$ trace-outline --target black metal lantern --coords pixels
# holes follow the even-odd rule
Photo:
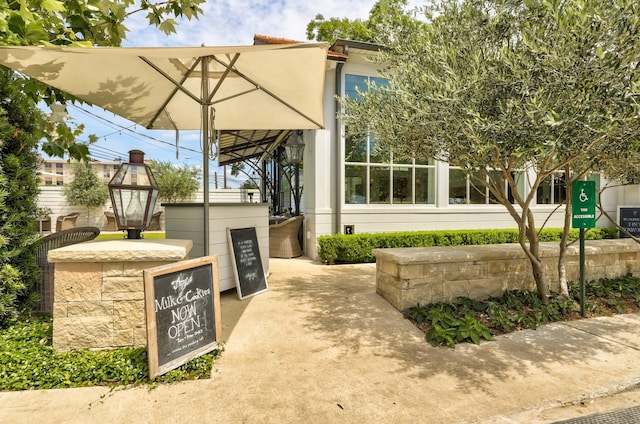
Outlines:
[[[298,165],[302,162],[305,144],[300,131],[294,130],[290,134],[286,143],[284,146],[286,154],[288,159],[291,164]]]
[[[294,208],[294,215],[297,216],[300,214],[300,196],[299,171],[299,166],[302,161],[303,157],[305,144],[302,137],[301,131],[293,130],[289,136],[287,142],[284,146],[286,155],[290,163],[294,165],[294,188],[293,193],[295,210]]]
[[[140,239],[142,231],[149,227],[153,214],[159,191],[158,186],[150,169],[144,162],[144,152],[132,149],[129,153],[129,163],[122,164],[108,185],[115,216],[116,225],[119,230],[127,230],[127,239]]]

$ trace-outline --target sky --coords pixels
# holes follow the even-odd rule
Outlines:
[[[255,34],[306,41],[306,26],[319,13],[326,19],[335,18],[367,19],[370,11],[376,0],[210,0],[200,6],[205,10],[198,20],[180,20],[175,34],[167,36],[154,27],[150,27],[144,16],[135,16],[124,22],[130,31],[123,46],[132,47],[222,45],[251,45]],[[175,131],[148,130],[114,114],[95,107],[81,106],[69,106],[68,111],[76,124],[85,124],[85,134],[96,134],[100,140],[90,147],[92,157],[102,161],[111,161],[119,157],[126,161],[130,149],[139,149],[145,152],[145,158],[167,161],[181,165],[202,166],[202,155],[198,151],[200,143],[200,133],[192,131],[180,131],[180,145],[190,149],[181,149],[176,159]],[[222,188],[222,169],[216,168],[217,162],[210,163],[213,186],[214,176],[218,176],[218,187]],[[228,186],[237,187],[241,181],[228,177]],[[87,141],[81,137],[79,141]],[[413,6],[418,2],[412,1]]]

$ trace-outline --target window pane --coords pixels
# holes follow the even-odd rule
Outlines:
[[[466,173],[462,170],[458,169],[449,169],[449,204],[467,204],[467,177]]]
[[[518,171],[520,172],[512,172],[512,177],[516,183],[517,189],[517,193],[519,193],[520,197],[523,198],[525,197],[525,176],[524,172]],[[508,185],[508,198],[511,203],[515,203],[512,187]]]
[[[553,191],[554,195],[553,200],[554,204],[560,204],[565,202],[566,198],[566,186],[564,176],[564,172],[558,172],[553,175]]]
[[[418,165],[434,165],[434,160],[431,158],[416,158],[415,160],[415,164]]]
[[[497,188],[503,192],[506,188],[506,181],[502,177],[502,173],[499,171],[489,171],[488,174],[489,174],[488,178],[490,178],[490,182],[492,186],[496,186]],[[494,204],[498,203],[496,197],[490,190],[486,189],[486,191],[489,195],[489,203]]]
[[[366,76],[363,76],[347,74],[345,77],[345,96],[358,99],[359,97],[356,91],[356,87],[361,91],[367,91],[367,87],[366,83],[368,79]]]
[[[390,189],[390,167],[370,167],[370,203],[390,203],[390,199],[389,195]]]
[[[469,181],[469,199],[470,197],[469,204],[487,204],[487,196],[486,198],[487,189],[485,185],[476,178],[471,178],[470,176]]]
[[[435,170],[432,168],[415,168],[415,204],[435,204]]]
[[[538,204],[551,204],[552,200],[551,193],[551,177],[546,177],[540,184],[537,190],[536,196],[536,200]]]
[[[366,203],[365,183],[366,179],[366,166],[345,166],[345,203],[350,204],[362,204]]]
[[[412,203],[413,201],[413,195],[412,190],[413,186],[412,181],[412,169],[407,167],[393,167],[393,203],[401,204]]]
[[[389,83],[387,79],[378,77],[370,77],[370,81],[376,84],[377,87],[388,87],[389,85]]]
[[[383,148],[377,143],[374,135],[370,135],[370,162],[375,163],[390,163],[390,152],[388,148]]]
[[[346,139],[345,146],[345,162],[366,162],[366,147],[367,149],[366,140],[366,136],[363,134],[359,134],[355,135],[348,135]]]

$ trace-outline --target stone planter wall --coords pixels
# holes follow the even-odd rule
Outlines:
[[[374,249],[373,254],[376,258],[377,268],[376,286],[377,292],[398,309],[403,310],[418,303],[422,305],[442,301],[452,301],[459,297],[466,297],[479,300],[492,296],[498,296],[506,290],[519,289],[536,289],[529,262],[519,244],[501,244],[496,245],[414,248]],[[585,281],[608,277],[619,277],[629,273],[640,275],[640,245],[628,239],[586,241],[585,252],[586,264]],[[541,243],[541,255],[552,292],[559,289],[557,266],[559,243]],[[568,280],[579,281],[579,248],[577,243],[570,247],[566,260]]]
[[[91,349],[96,350],[123,347],[143,346],[147,345],[143,275],[144,269],[176,262],[188,258],[193,242],[186,240],[120,240],[116,241],[91,241],[49,251],[49,260],[55,264],[53,316],[53,348],[58,351],[67,351],[77,349]]]

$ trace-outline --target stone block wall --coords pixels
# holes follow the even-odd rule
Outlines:
[[[377,292],[398,309],[403,310],[414,305],[454,300],[458,297],[466,297],[479,300],[492,296],[498,296],[506,290],[521,289],[535,289],[530,263],[519,244],[501,244],[477,246],[454,246],[414,248],[376,249],[372,252],[376,258],[377,268],[376,284]],[[609,278],[622,276],[628,273],[640,274],[640,245],[628,239],[586,241],[585,252],[585,277],[587,281],[605,277]],[[541,257],[551,290],[556,291],[560,288],[557,267],[559,248],[557,243],[541,243]],[[566,259],[567,278],[571,281],[579,281],[579,249],[577,244],[570,247]]]
[[[82,243],[50,251],[49,260],[55,263],[53,316],[53,348],[58,351],[81,349],[101,350],[122,347],[145,346],[147,342],[144,287],[143,273],[146,269],[187,259],[192,242],[181,240],[125,240],[121,241],[94,241]]]

